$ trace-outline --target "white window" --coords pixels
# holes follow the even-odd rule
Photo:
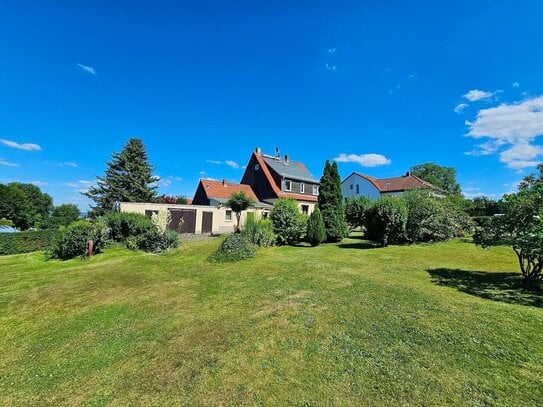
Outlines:
[[[304,183],[300,183],[300,193],[304,193],[305,191],[305,185]]]
[[[315,195],[319,195],[319,186],[317,185],[313,185],[312,188],[312,194]]]
[[[291,181],[287,180],[286,180],[284,182],[284,190],[287,191],[291,191],[291,186],[292,188]]]
[[[232,221],[232,210],[226,210],[225,213],[225,221]]]

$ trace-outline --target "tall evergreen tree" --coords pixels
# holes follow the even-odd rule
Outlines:
[[[149,164],[147,155],[142,139],[131,138],[120,153],[113,153],[112,158],[107,164],[107,168],[103,177],[97,177],[97,186],[92,187],[84,195],[90,198],[96,203],[91,212],[92,216],[99,216],[113,209],[115,202],[153,202],[156,198],[156,193],[158,177],[153,175],[154,168]]]
[[[348,229],[345,220],[345,216],[343,204],[343,199],[341,189],[341,181],[336,162],[331,163],[327,160],[325,164],[322,178],[320,180],[320,184],[318,202],[318,206],[321,212],[325,225],[327,240],[329,242],[336,242],[341,241],[344,237],[348,235]]]

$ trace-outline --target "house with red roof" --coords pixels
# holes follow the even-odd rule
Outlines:
[[[250,185],[240,184],[228,182],[227,180],[219,181],[208,179],[201,179],[196,190],[194,197],[191,204],[198,205],[221,206],[230,198],[233,193],[243,192],[245,195],[256,203],[260,202]]]
[[[409,173],[409,172],[402,176],[387,178],[377,178],[356,172],[354,172],[342,181],[342,194],[344,198],[366,196],[373,200],[385,195],[398,195],[408,190],[419,189],[425,189],[437,192],[438,188],[426,181]]]

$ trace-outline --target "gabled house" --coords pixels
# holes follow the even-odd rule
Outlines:
[[[205,179],[201,179],[199,183],[191,204],[196,205],[221,206],[230,198],[233,193],[243,192],[245,195],[256,203],[260,202],[250,185],[231,183],[226,180],[220,181]]]
[[[276,200],[282,197],[292,197],[297,201],[302,213],[309,214],[313,211],[318,201],[319,187],[319,181],[313,177],[306,167],[302,162],[292,160],[286,155],[283,157],[263,154],[260,148],[256,148],[247,164],[245,172],[241,180],[241,184],[250,186],[261,202],[272,204]]]
[[[366,196],[373,200],[385,195],[398,195],[408,190],[417,189],[427,189],[433,191],[439,190],[434,185],[411,174],[409,172],[402,176],[389,178],[382,178],[380,179],[359,173],[354,172],[342,181],[342,194],[344,198]]]

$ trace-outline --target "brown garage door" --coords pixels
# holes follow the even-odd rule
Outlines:
[[[195,233],[196,221],[196,209],[170,209],[171,217],[171,221],[169,225],[169,229],[177,231],[179,233]]]
[[[210,233],[212,232],[213,214],[212,212],[203,211],[202,222],[202,233]]]

